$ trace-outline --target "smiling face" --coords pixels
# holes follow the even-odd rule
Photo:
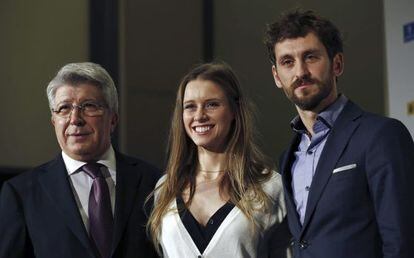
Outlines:
[[[223,152],[226,148],[228,136],[231,129],[234,118],[234,116],[227,98],[221,87],[212,81],[196,79],[191,81],[186,86],[183,101],[183,122],[187,134],[198,148],[203,148],[215,152]]]
[[[117,123],[117,115],[105,107],[103,115],[91,117],[84,115],[80,109],[74,108],[68,117],[61,117],[53,112],[52,117],[52,123],[54,127],[58,142],[61,148],[67,155],[76,160],[85,161],[92,161],[97,159],[110,147],[110,136]],[[87,84],[82,84],[77,86],[63,85],[56,90],[54,101],[54,110],[63,105],[80,105],[86,102],[91,102],[101,104],[105,103],[103,95],[99,88],[93,85]]]
[[[286,95],[299,109],[304,110],[319,111],[334,102],[337,96],[336,81],[336,77],[342,74],[343,70],[343,58],[342,53],[336,54],[331,62],[324,46],[315,34],[311,32],[304,37],[291,39],[287,39],[275,44],[275,49],[276,65],[272,67],[272,71],[276,85],[284,90]]]

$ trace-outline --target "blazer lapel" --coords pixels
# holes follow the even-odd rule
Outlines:
[[[50,165],[39,178],[39,182],[44,190],[51,200],[51,201],[62,217],[63,221],[84,246],[91,252],[91,256],[94,256],[93,250],[79,211],[79,209],[76,203],[68,177],[67,170],[60,154]]]
[[[304,222],[302,229],[302,234],[303,234],[315,210],[318,201],[328,181],[332,175],[332,172],[351,136],[359,124],[358,118],[361,116],[363,111],[354,104],[349,101],[337,119],[328,138],[319,160],[314,177],[313,178],[307,204]]]
[[[115,251],[121,239],[126,226],[130,216],[132,209],[136,202],[135,201],[138,189],[139,184],[141,180],[141,174],[137,172],[138,166],[136,161],[128,158],[119,153],[116,153],[117,170],[116,181],[116,194],[114,223],[114,236],[112,248],[113,252]]]
[[[288,218],[292,233],[294,236],[298,236],[301,230],[301,224],[297,213],[291,184],[292,180],[291,173],[291,167],[293,162],[295,149],[297,148],[300,138],[298,134],[296,134],[288,148],[284,153],[280,162],[280,168],[282,176],[282,180],[284,188],[285,197],[288,213]]]

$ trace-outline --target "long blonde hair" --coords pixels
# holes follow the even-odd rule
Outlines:
[[[253,212],[259,207],[268,210],[271,201],[261,187],[261,183],[269,179],[271,175],[271,170],[265,157],[259,149],[255,141],[252,118],[252,113],[249,105],[242,94],[239,81],[230,67],[224,63],[213,62],[197,66],[184,76],[178,89],[174,111],[171,122],[167,152],[168,158],[165,181],[156,188],[157,198],[154,208],[149,218],[147,229],[156,248],[159,248],[159,241],[162,219],[169,210],[171,203],[176,197],[181,195],[188,186],[190,190],[188,203],[190,203],[195,192],[195,172],[198,162],[197,147],[185,132],[183,121],[183,98],[186,87],[189,82],[198,79],[212,81],[221,87],[227,98],[235,117],[228,139],[226,151],[228,156],[226,173],[221,181],[220,188],[228,187],[227,191],[230,197],[230,202],[237,206],[245,215],[254,226]]]

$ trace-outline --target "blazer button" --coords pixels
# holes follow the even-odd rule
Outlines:
[[[304,241],[300,241],[299,244],[299,248],[302,249],[306,249],[308,246],[309,245],[307,241],[303,240]]]

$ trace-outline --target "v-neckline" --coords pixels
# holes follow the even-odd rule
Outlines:
[[[187,227],[181,217],[179,209],[179,204],[177,198],[175,200],[175,205],[177,209],[177,213],[175,214],[177,222],[182,229],[181,231],[189,241],[189,244],[193,246],[200,255],[206,253],[211,247],[215,245],[217,237],[224,229],[234,218],[236,214],[240,211],[235,205],[231,204],[234,207],[229,207],[229,211],[226,214],[224,218],[216,229],[212,232],[211,237],[207,242],[204,238],[205,242],[206,241],[204,250],[200,250],[196,240],[194,239],[192,234]],[[205,227],[197,221],[189,210],[185,207],[185,212],[189,212],[187,214],[191,216],[195,223],[197,223],[201,227]],[[228,207],[228,202],[221,207],[210,217],[209,221],[221,210],[226,207]],[[209,227],[208,223],[206,226]]]
[[[213,224],[212,221],[217,219],[217,217],[224,213],[226,217],[228,214],[235,205],[229,202],[229,201],[225,203],[220,207],[211,215],[207,221],[206,225],[204,225],[197,220],[192,213],[185,205],[185,203],[181,196],[176,198],[177,203],[177,207],[181,217],[185,214],[182,213],[184,212],[188,213],[191,217],[200,227],[204,229],[208,227],[209,224]],[[222,222],[225,219],[221,219]]]

